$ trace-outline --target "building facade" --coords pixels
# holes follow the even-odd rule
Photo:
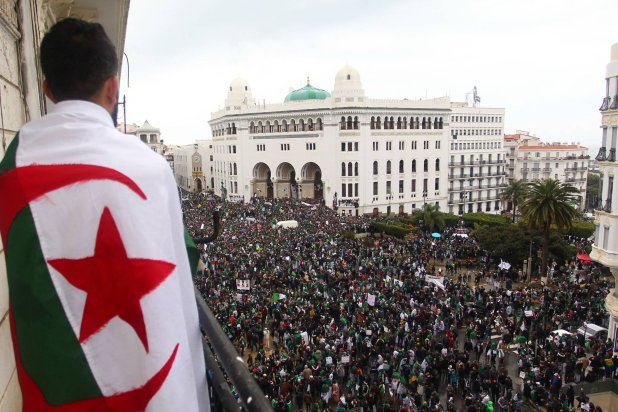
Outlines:
[[[610,61],[607,65],[605,79],[606,85],[605,94],[600,108],[601,118],[602,144],[596,159],[598,163],[601,177],[600,198],[595,211],[595,238],[590,257],[595,261],[610,268],[618,286],[618,202],[613,202],[613,192],[618,193],[618,164],[616,160],[616,152],[618,137],[618,42],[611,47]],[[618,287],[615,287],[606,298],[605,305],[610,315],[609,328],[609,337],[614,340],[614,346],[618,340]],[[618,348],[614,347],[614,352],[618,352]]]
[[[290,92],[281,104],[258,105],[253,98],[249,84],[241,79],[234,80],[230,86],[224,109],[212,114],[213,176],[215,192],[220,193],[222,186],[229,194],[244,196],[305,198],[322,201],[346,214],[389,213],[409,213],[427,203],[437,203],[442,211],[449,211],[449,144],[451,140],[451,103],[448,98],[417,100],[386,100],[369,98],[365,95],[359,73],[347,65],[337,73],[332,94],[308,84],[304,87]],[[485,150],[500,150],[502,129],[501,122],[496,122],[495,148]],[[462,117],[468,109],[462,105],[458,110]],[[474,173],[489,173],[477,165]],[[491,111],[502,118],[503,111]]]
[[[583,211],[585,207],[588,167],[589,161],[588,148],[576,143],[544,143],[537,137],[523,131],[518,131],[518,133],[505,136],[505,144],[507,152],[509,180],[516,179],[528,182],[550,178],[564,183],[568,183],[580,190],[578,208]]]
[[[39,61],[39,46],[45,32],[61,17],[76,17],[101,23],[116,48],[120,62],[123,51],[129,5],[129,0],[0,0],[0,42],[2,46],[2,59],[0,66],[0,158],[4,157],[5,151],[21,126],[26,122],[44,115],[52,103],[46,100],[40,86],[43,79]],[[0,242],[0,411],[13,411],[22,410],[21,392],[18,384],[9,323],[8,309],[9,305],[4,250]]]
[[[502,203],[500,199],[500,193],[505,185],[505,154],[503,134],[504,116],[504,109],[475,107],[475,104],[453,102],[451,106],[450,125],[451,139],[449,149],[449,163],[448,212],[457,214],[477,212],[498,213],[502,210]]]

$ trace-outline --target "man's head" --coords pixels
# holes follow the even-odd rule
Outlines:
[[[84,100],[96,103],[111,111],[116,103],[118,84],[117,72],[118,68],[118,62],[114,46],[99,23],[90,23],[72,18],[67,18],[56,23],[45,36],[41,45],[41,64],[45,79],[43,87],[46,94],[52,101],[57,102],[68,100]]]

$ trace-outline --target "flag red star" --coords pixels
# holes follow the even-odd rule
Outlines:
[[[86,292],[87,296],[81,323],[79,340],[81,344],[107,325],[111,319],[117,316],[129,324],[135,331],[148,353],[148,341],[144,318],[140,302],[143,297],[157,288],[174,270],[175,264],[159,260],[128,257],[119,231],[109,209],[105,207],[101,216],[93,256],[77,259],[52,259],[47,262],[65,277],[73,286]]]

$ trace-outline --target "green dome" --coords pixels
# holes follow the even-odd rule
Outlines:
[[[292,91],[285,97],[285,102],[291,101],[314,100],[323,100],[331,96],[327,91],[313,87],[309,82],[309,79],[307,79],[307,85],[303,88]]]

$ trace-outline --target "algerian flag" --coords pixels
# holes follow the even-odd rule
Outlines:
[[[26,411],[104,410],[191,411],[209,410],[208,392],[197,311],[175,182],[166,161],[137,139],[116,132],[108,113],[99,106],[89,102],[67,101],[55,105],[48,116],[27,124],[13,141],[0,165],[0,233],[6,256],[11,326],[18,375]]]
[[[280,293],[275,292],[274,294],[273,292],[273,301],[276,301],[285,299],[288,296],[284,295],[286,294]]]

